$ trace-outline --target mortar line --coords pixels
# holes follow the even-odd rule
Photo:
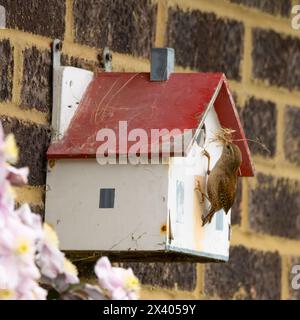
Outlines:
[[[241,71],[242,77],[242,83],[247,83],[251,81],[252,69],[252,55],[251,57],[252,49],[252,28],[247,25],[249,24],[245,24],[244,44],[244,50],[242,62],[242,73]]]
[[[16,201],[19,203],[29,203],[35,205],[44,205],[44,200],[43,202],[45,192],[44,187],[45,186],[27,186],[29,185],[22,187],[15,187],[13,188],[16,193]]]
[[[300,181],[300,172],[299,167],[294,166],[286,161],[282,163],[277,163],[277,164],[273,166],[270,164],[266,164],[263,162],[258,161],[254,161],[257,174],[258,173],[262,173],[266,175],[271,175],[275,178],[287,178],[292,180],[296,180]]]
[[[64,40],[71,42],[74,42],[74,22],[73,11],[73,7],[74,1],[72,0],[66,0],[66,5],[65,24],[65,29]]]
[[[152,299],[163,299],[175,299],[179,297],[182,299],[193,299],[197,298],[194,293],[195,292],[187,291],[179,290],[179,289],[175,291],[174,287],[173,289],[158,287],[160,286],[155,286],[143,285],[142,288],[142,297],[143,299],[147,298],[147,296],[151,298]]]
[[[266,252],[270,251],[273,252],[279,252],[279,254],[300,257],[300,240],[295,240],[284,238],[277,236],[273,236],[265,234],[252,232],[245,232],[238,226],[232,226],[232,236],[231,245],[234,246],[242,245],[250,249]]]
[[[290,287],[289,280],[289,259],[286,255],[282,255],[284,256],[281,256],[281,300],[287,300],[290,298],[289,287]]]
[[[50,44],[52,43],[52,39],[38,35],[37,35],[19,30],[15,29],[2,29],[0,35],[0,39],[9,39],[13,42],[18,44],[21,49],[24,49],[33,46],[35,46],[40,49],[49,49],[50,51]]]
[[[204,296],[205,292],[204,293],[205,272],[205,268],[204,264],[202,264],[198,263],[197,265],[196,263],[196,287],[194,291],[196,295],[198,298],[199,299]]]
[[[168,11],[167,0],[158,0],[157,3],[156,27],[155,46],[158,47],[162,47],[165,45],[166,37],[165,39],[166,33],[166,29],[168,18]]]
[[[248,182],[248,178],[242,178],[242,198],[241,205],[241,229],[245,232],[247,232],[249,229],[249,194],[250,190]]]
[[[41,112],[38,111],[34,109],[21,109],[18,104],[6,102],[4,103],[0,103],[0,114],[4,116],[17,118],[17,119],[36,124],[41,125],[48,125],[49,123],[48,118],[48,114]]]

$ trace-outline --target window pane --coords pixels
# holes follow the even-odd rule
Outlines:
[[[104,189],[100,189],[100,201],[99,208],[114,208],[115,188],[106,188]]]
[[[184,221],[184,185],[183,181],[178,181],[177,179],[176,184],[176,222],[179,223],[183,223]]]
[[[223,220],[224,214],[223,210],[221,210],[217,212],[216,215],[216,230],[221,231],[223,231]]]

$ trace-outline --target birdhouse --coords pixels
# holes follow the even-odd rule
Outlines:
[[[54,134],[47,154],[48,160],[45,220],[55,228],[59,236],[61,249],[74,252],[99,252],[119,259],[169,261],[227,261],[229,256],[230,236],[230,211],[226,214],[222,209],[215,214],[211,222],[202,227],[201,217],[207,213],[210,205],[209,200],[202,201],[196,186],[200,185],[205,191],[207,178],[208,160],[202,151],[206,150],[210,155],[210,165],[212,169],[220,157],[223,147],[213,140],[214,134],[222,127],[233,129],[236,142],[242,154],[242,162],[239,172],[239,176],[253,176],[253,171],[248,146],[224,73],[173,73],[174,51],[167,48],[153,49],[151,57],[151,73],[104,72],[94,73],[79,68],[59,66],[57,54],[60,49],[56,45],[54,51],[54,99],[52,123]]]

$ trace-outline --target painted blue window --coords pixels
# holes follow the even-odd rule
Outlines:
[[[113,188],[101,188],[100,191],[100,197],[99,208],[114,208],[115,193],[115,189]]]
[[[183,223],[184,211],[184,185],[183,181],[178,181],[177,179],[176,184],[176,222],[181,223]]]
[[[224,214],[223,210],[221,210],[217,212],[216,215],[216,230],[221,231],[223,231],[223,224]]]

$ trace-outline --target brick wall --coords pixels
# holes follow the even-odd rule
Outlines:
[[[45,181],[45,152],[49,143],[50,131],[49,123],[51,112],[51,41],[56,37],[63,40],[63,59],[65,64],[83,66],[96,64],[99,50],[107,44],[113,52],[113,66],[115,71],[149,71],[148,59],[151,46],[172,46],[176,52],[177,71],[224,71],[229,79],[248,138],[259,139],[265,143],[270,152],[264,150],[255,144],[250,144],[257,171],[256,178],[244,179],[239,183],[240,189],[233,211],[233,233],[230,263],[216,265],[141,263],[130,264],[144,284],[142,298],[226,298],[281,299],[300,298],[300,292],[294,292],[290,286],[290,267],[300,261],[300,44],[300,31],[292,30],[290,22],[291,6],[297,2],[293,0],[138,0],[47,0],[0,0],[7,11],[7,30],[0,30],[0,115],[6,132],[14,132],[21,150],[20,165],[28,165],[31,169],[29,186],[17,189],[18,202],[29,202],[35,211],[43,214]],[[80,265],[83,276],[89,276],[91,265]]]

